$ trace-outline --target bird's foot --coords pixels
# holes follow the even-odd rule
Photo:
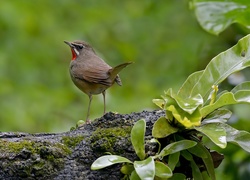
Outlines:
[[[90,119],[86,119],[85,124],[91,124],[91,120]]]

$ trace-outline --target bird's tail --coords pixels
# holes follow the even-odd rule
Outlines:
[[[119,72],[124,68],[129,65],[133,63],[134,62],[128,62],[118,65],[111,69],[109,71],[111,79],[115,79],[116,83],[121,86],[122,84],[122,83],[118,75]]]

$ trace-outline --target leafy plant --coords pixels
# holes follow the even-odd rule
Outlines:
[[[154,138],[150,141],[159,143],[159,149],[154,156],[148,156],[145,150],[145,143],[144,139],[146,128],[146,124],[144,120],[137,121],[131,131],[131,141],[136,153],[140,160],[133,162],[126,158],[115,155],[108,155],[100,157],[92,164],[91,169],[96,170],[118,163],[124,163],[120,171],[125,174],[125,178],[130,179],[182,179],[186,178],[203,179],[215,179],[215,174],[214,169],[221,163],[223,156],[215,151],[211,151],[203,140],[206,137],[217,146],[221,148],[226,148],[228,142],[236,144],[248,152],[250,152],[250,133],[248,132],[235,129],[226,123],[232,114],[228,109],[222,107],[233,104],[246,103],[250,103],[250,82],[244,82],[234,87],[231,91],[219,90],[220,83],[233,73],[241,70],[250,66],[250,51],[249,47],[250,41],[250,34],[240,40],[236,45],[212,59],[205,69],[191,74],[176,93],[171,89],[167,90],[161,99],[154,99],[153,102],[166,112],[164,116],[159,118],[153,125],[152,134]]]
[[[175,154],[186,149],[192,148],[197,144],[195,141],[187,140],[179,140],[181,141],[171,143],[165,147],[158,153],[154,156],[147,157],[145,151],[145,147],[144,140],[145,136],[146,124],[145,120],[140,120],[136,122],[131,131],[131,141],[135,151],[140,160],[133,162],[126,158],[120,156],[114,155],[106,155],[99,158],[92,164],[91,169],[96,170],[104,168],[111,165],[119,163],[123,163],[121,170],[122,173],[126,175],[124,179],[138,180],[136,179],[148,179],[148,180],[156,178],[161,179],[165,179],[170,178],[173,174],[171,169],[162,159],[168,155]]]
[[[242,25],[247,28],[249,28],[250,23],[249,18],[250,8],[250,2],[247,0],[229,0],[225,1],[219,0],[192,0],[190,3],[190,7],[195,10],[196,17],[199,23],[203,29],[212,34],[213,34],[217,35],[223,31],[229,26],[234,23],[237,23]]]
[[[162,97],[162,99],[154,99],[153,102],[162,109],[166,111],[166,115],[160,118],[155,122],[152,133],[155,138],[162,138],[171,137],[172,134],[176,135],[177,134],[185,139],[196,139],[198,143],[197,145],[188,151],[182,152],[181,154],[186,160],[190,161],[190,166],[192,170],[192,177],[199,179],[203,176],[202,172],[203,168],[199,168],[204,165],[207,172],[211,179],[215,179],[213,158],[219,154],[212,154],[211,152],[202,142],[204,135],[213,142],[213,143],[221,148],[226,148],[228,141],[236,144],[248,152],[250,152],[250,133],[243,131],[237,130],[227,124],[227,120],[230,118],[232,113],[227,109],[223,109],[224,106],[243,103],[250,103],[250,82],[244,82],[236,86],[230,91],[219,91],[219,87],[220,83],[233,73],[241,70],[250,66],[250,52],[249,48],[250,40],[250,34],[240,40],[236,45],[212,59],[204,70],[191,74],[180,88],[176,94],[170,88]],[[199,160],[194,161],[197,157],[202,159],[203,163],[199,163]]]

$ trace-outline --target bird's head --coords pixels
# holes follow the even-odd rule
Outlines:
[[[75,60],[78,56],[84,52],[91,51],[89,52],[93,52],[95,53],[93,49],[93,48],[87,43],[83,41],[77,40],[72,42],[64,41],[67,45],[69,45],[70,46],[72,54],[72,60]]]

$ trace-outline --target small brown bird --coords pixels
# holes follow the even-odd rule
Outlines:
[[[104,102],[104,115],[106,111],[105,91],[114,84],[114,82],[121,86],[122,84],[121,80],[119,77],[118,73],[124,68],[133,62],[127,62],[119,65],[113,68],[107,64],[104,60],[97,56],[93,48],[87,43],[83,41],[77,40],[73,42],[63,41],[70,46],[72,54],[72,60],[70,64],[70,72],[71,78],[75,85],[82,91],[87,94],[89,98],[89,102],[86,121],[88,121],[90,110],[91,103],[92,99],[92,95],[94,95],[102,93]]]

